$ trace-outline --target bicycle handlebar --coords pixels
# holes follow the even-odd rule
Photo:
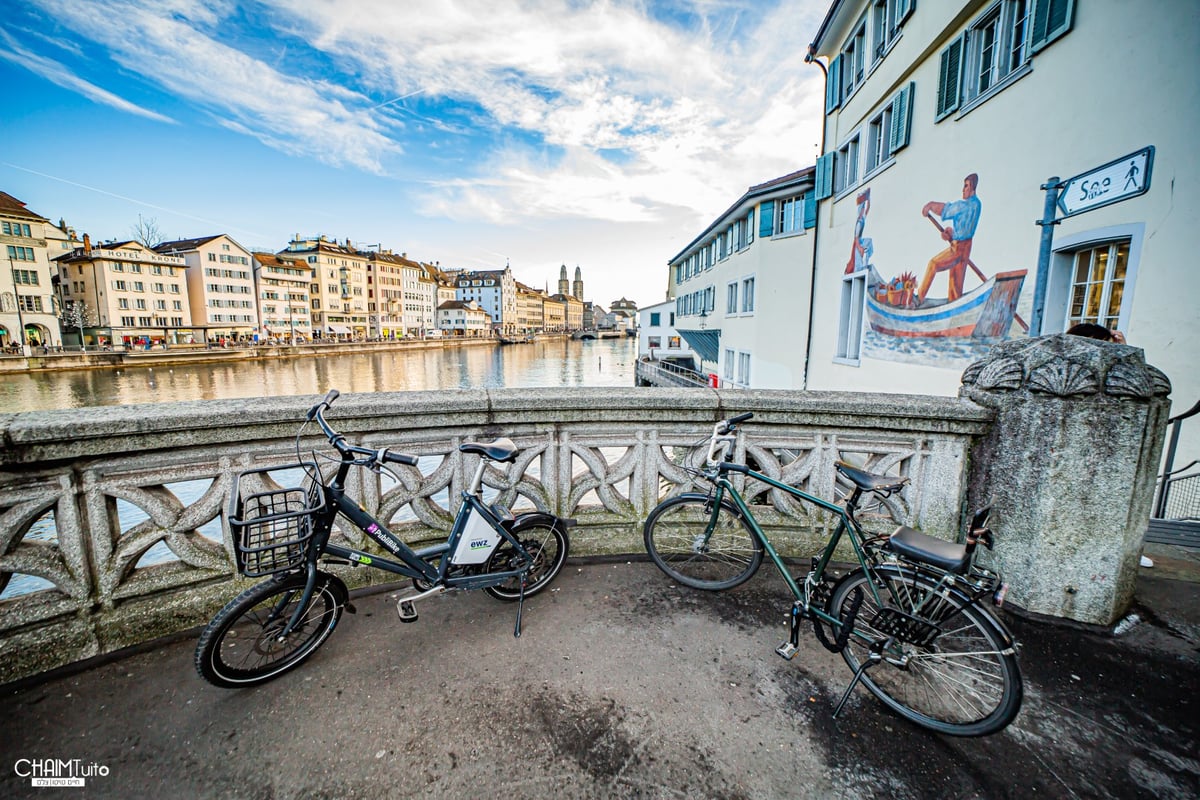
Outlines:
[[[368,463],[375,462],[382,463],[386,462],[411,466],[417,466],[419,462],[417,456],[409,454],[392,452],[386,448],[374,449],[358,447],[347,443],[344,436],[333,429],[324,418],[324,412],[341,394],[335,389],[330,389],[323,399],[308,411],[306,417],[308,421],[316,421],[330,442],[343,456],[352,455],[360,455],[369,457]]]
[[[706,459],[706,465],[712,467],[724,461],[725,457],[728,453],[729,446],[735,438],[734,434],[739,424],[754,417],[752,412],[746,412],[718,422],[714,426]]]

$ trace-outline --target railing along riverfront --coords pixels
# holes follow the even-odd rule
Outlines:
[[[709,431],[714,420],[747,410],[756,413],[737,452],[767,473],[831,498],[838,492],[833,462],[839,458],[912,477],[913,484],[878,513],[954,537],[965,490],[962,469],[972,438],[985,429],[991,413],[968,402],[949,398],[823,393],[629,389],[482,390],[345,395],[329,417],[357,445],[397,448],[422,455],[421,468],[404,468],[401,485],[358,470],[349,489],[410,543],[443,536],[453,517],[448,509],[469,479],[474,462],[457,451],[463,441],[507,435],[523,448],[515,463],[489,472],[485,483],[515,510],[534,507],[577,519],[572,554],[641,553],[641,523],[660,498],[696,487],[685,467],[700,455],[692,445]],[[0,459],[0,579],[6,586],[13,574],[41,577],[50,587],[0,601],[0,683],[200,624],[244,585],[235,572],[226,501],[232,478],[240,469],[296,461],[294,437],[312,396],[239,401],[208,401],[9,415],[3,422],[6,447]],[[770,491],[750,492],[776,543],[793,555],[808,555],[827,534],[827,520]],[[166,547],[171,557],[166,563],[147,564],[146,552]],[[320,446],[319,436],[302,440],[305,452]],[[52,531],[48,536],[26,536],[35,526]],[[180,487],[188,487],[193,501],[180,500]],[[358,576],[345,567],[348,582]]]

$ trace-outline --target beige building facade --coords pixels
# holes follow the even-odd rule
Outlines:
[[[57,347],[62,345],[58,316],[59,310],[53,279],[57,271],[52,259],[61,255],[66,235],[45,218],[27,209],[23,202],[0,191],[0,241],[5,259],[5,268],[0,274],[0,348],[12,352],[31,352],[34,347]]]
[[[369,253],[355,248],[348,243],[343,244],[320,235],[313,237],[295,236],[281,256],[302,258],[313,270],[310,299],[314,338],[340,340],[365,339],[369,335]]]
[[[263,338],[288,343],[310,342],[313,336],[310,307],[310,291],[312,271],[304,260],[298,257],[288,258],[272,253],[256,252],[252,254],[255,273],[255,281]]]
[[[204,327],[208,342],[232,341],[250,341],[261,332],[251,253],[226,234],[212,236],[166,242],[156,245],[153,249],[160,254],[182,257],[187,265],[188,298],[193,323]]]

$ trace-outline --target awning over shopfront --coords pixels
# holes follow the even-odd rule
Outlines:
[[[331,324],[327,326],[328,331],[335,334],[344,335],[349,335],[351,332],[350,328],[346,326],[336,325]]]
[[[719,361],[719,348],[720,330],[687,330],[677,329],[678,333],[686,340],[691,349],[697,353],[703,361],[714,362]]]

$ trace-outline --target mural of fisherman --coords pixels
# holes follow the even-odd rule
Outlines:
[[[870,266],[870,261],[874,251],[872,239],[864,236],[866,220],[866,216],[870,208],[870,187],[856,197],[857,209],[857,216],[850,258],[846,267],[845,274],[850,274],[863,270]]]
[[[980,177],[974,172],[963,179],[961,200],[925,203],[921,211],[948,246],[929,260],[919,284],[913,272],[893,272],[894,277],[885,278],[878,269],[886,265],[867,263],[863,268],[868,268],[867,319],[873,339],[867,345],[886,357],[930,364],[944,358],[967,358],[976,353],[973,348],[1010,337],[1014,323],[1029,330],[1016,309],[1027,270],[1018,269],[987,275],[971,258],[973,241],[981,218],[982,204],[976,193]],[[854,260],[859,252],[869,195],[865,190],[859,197],[859,221],[856,228],[850,267],[860,268]],[[938,274],[947,272],[947,288],[945,296],[929,296]],[[970,288],[964,286],[969,268],[973,276]],[[945,347],[934,346],[932,342],[945,342]]]
[[[921,214],[935,223],[931,215],[935,214],[943,220],[940,227],[942,239],[949,243],[949,247],[936,255],[929,261],[915,298],[915,306],[919,308],[923,304],[935,277],[940,272],[949,271],[948,301],[953,302],[962,296],[966,271],[970,261],[972,242],[981,215],[982,205],[977,195],[978,174],[972,173],[965,177],[962,189],[962,199],[946,203],[936,202],[925,203]]]

